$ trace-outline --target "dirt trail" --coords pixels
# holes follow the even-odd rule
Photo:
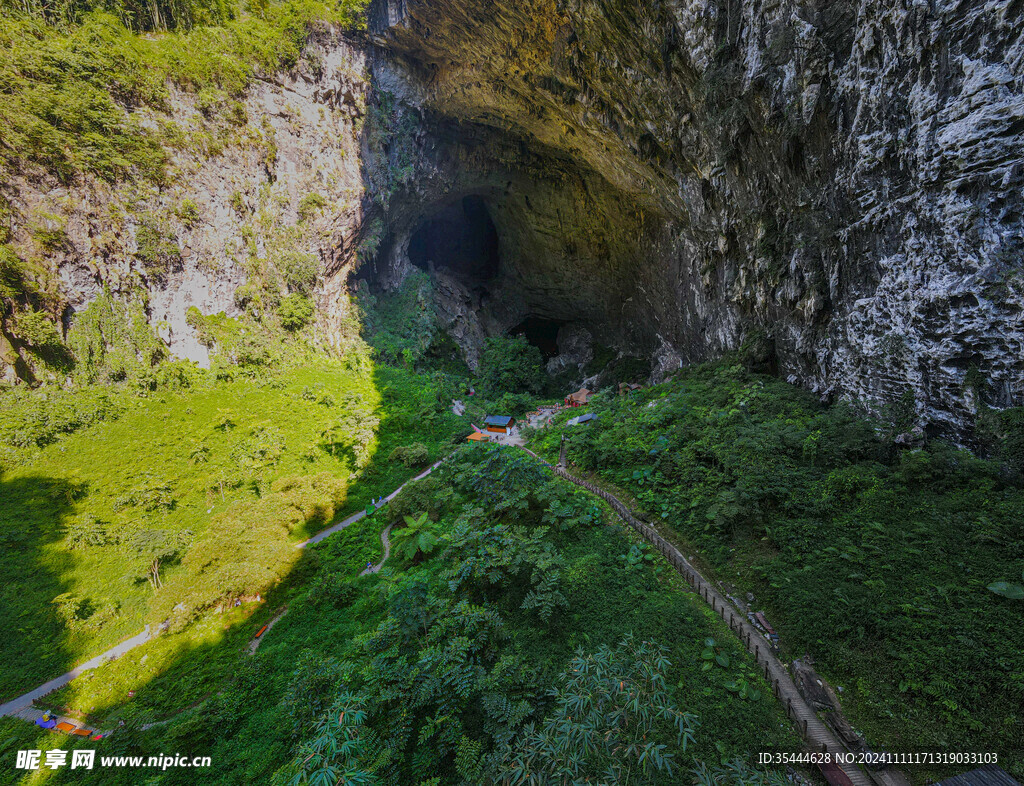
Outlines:
[[[381,539],[384,551],[382,559],[378,564],[368,567],[359,575],[375,574],[379,572],[390,555],[390,542],[389,535],[395,523],[391,523],[381,534]]]

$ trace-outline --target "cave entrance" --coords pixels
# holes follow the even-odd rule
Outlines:
[[[555,320],[532,316],[527,318],[508,332],[513,335],[523,335],[529,343],[538,348],[545,360],[549,360],[559,354],[557,339],[558,332],[564,323]]]
[[[445,270],[462,279],[483,282],[490,280],[497,274],[499,266],[498,233],[483,199],[476,196],[468,196],[444,209],[419,225],[411,236],[408,250],[410,262],[419,268],[429,271],[432,264],[435,269]]]

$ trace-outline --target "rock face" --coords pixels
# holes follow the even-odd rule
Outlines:
[[[990,383],[982,393],[993,406],[1020,404],[1024,395],[1021,254],[1024,247],[1024,50],[1021,6],[1018,2],[720,0],[375,0],[371,8],[375,100],[388,109],[386,144],[366,147],[372,170],[369,187],[383,236],[373,266],[378,281],[388,287],[408,260],[409,242],[423,222],[469,194],[482,200],[498,233],[499,263],[476,313],[488,331],[510,327],[527,315],[578,323],[606,345],[653,358],[659,374],[737,346],[756,331],[769,335],[782,376],[822,393],[884,403],[912,393],[920,419],[932,431],[968,441],[977,398],[965,380],[973,367]]]
[[[287,252],[318,256],[322,270],[331,271],[353,255],[363,189],[357,130],[365,103],[365,52],[345,38],[323,30],[311,38],[301,63],[288,73],[255,81],[230,121],[199,109],[193,95],[171,90],[169,117],[136,108],[135,119],[153,129],[172,128],[178,140],[167,148],[171,159],[169,185],[159,188],[134,182],[115,186],[87,179],[71,187],[55,185],[50,178],[28,175],[0,184],[0,190],[15,215],[12,245],[24,259],[44,258],[59,283],[65,329],[104,288],[122,298],[144,295],[148,318],[174,355],[208,365],[209,352],[186,321],[186,312],[192,305],[205,314],[221,312],[237,317],[236,290],[248,280],[250,271]],[[322,275],[318,292],[323,340],[341,342],[350,301],[331,275]],[[61,235],[60,247],[40,249],[32,230],[42,222]],[[4,339],[0,344],[0,375],[13,379],[15,352]],[[303,199],[316,193],[318,208],[303,215]],[[148,231],[149,245],[159,245],[159,255],[146,253]]]
[[[188,306],[235,314],[235,291],[253,269],[284,248],[320,257],[318,333],[324,342],[340,346],[358,328],[348,293],[354,277],[389,290],[417,266],[434,274],[439,316],[474,368],[484,339],[535,318],[583,331],[559,341],[559,369],[581,368],[595,356],[646,357],[655,380],[754,338],[781,376],[830,397],[851,397],[878,406],[911,396],[925,431],[969,442],[978,401],[998,407],[1024,404],[1024,278],[1024,47],[1021,3],[934,0],[372,0],[367,41],[324,31],[312,34],[306,55],[290,73],[256,80],[243,104],[244,122],[230,134],[203,116],[192,97],[173,94],[173,118],[180,129],[208,143],[179,145],[171,152],[176,172],[170,187],[151,190],[87,183],[70,189],[27,180],[0,184],[0,190],[21,220],[13,241],[25,258],[40,258],[30,227],[57,221],[66,242],[46,252],[62,284],[65,326],[103,287],[122,294],[146,288],[150,316],[177,354],[204,362],[207,354],[184,319]],[[140,230],[147,225],[173,241],[178,253],[156,273],[140,263]],[[7,377],[22,359],[6,335],[0,343],[0,370]],[[315,215],[300,217],[302,199],[315,191],[323,203]],[[156,128],[162,120],[136,108],[137,119]]]

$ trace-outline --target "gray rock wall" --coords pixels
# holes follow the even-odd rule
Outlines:
[[[736,346],[755,329],[771,335],[783,376],[822,393],[883,403],[913,393],[921,420],[935,431],[967,440],[975,404],[964,377],[975,366],[990,383],[990,405],[1024,404],[1021,309],[1024,28],[1021,2],[709,0],[376,0],[371,13],[376,84],[399,96],[422,120],[419,167],[428,186],[396,191],[390,201],[398,234],[435,200],[483,188],[508,248],[505,301],[518,302],[517,311],[583,321],[625,350],[641,350],[656,358],[660,373]]]
[[[105,288],[123,299],[144,295],[150,322],[174,355],[208,365],[209,353],[186,322],[186,311],[193,305],[205,314],[221,312],[237,317],[235,290],[246,282],[251,268],[281,250],[313,254],[321,260],[321,281],[317,292],[322,340],[335,345],[350,337],[346,265],[350,265],[360,222],[363,186],[359,131],[365,104],[365,51],[339,35],[324,30],[312,37],[301,62],[291,72],[255,79],[242,104],[245,121],[236,124],[202,115],[193,95],[172,90],[169,113],[162,116],[140,107],[134,117],[158,133],[172,122],[180,141],[170,146],[170,183],[164,188],[126,182],[115,186],[87,179],[71,187],[57,186],[47,177],[29,173],[0,185],[14,212],[13,246],[25,259],[40,258],[59,282],[65,328]],[[139,256],[140,229],[149,223],[177,250],[163,270],[155,274]],[[44,220],[62,228],[67,240],[58,248],[41,251],[33,239],[33,226]],[[300,222],[301,200],[313,192],[323,198],[323,208]],[[10,347],[0,355],[0,377],[13,378],[14,354]],[[181,209],[190,203],[193,216]]]

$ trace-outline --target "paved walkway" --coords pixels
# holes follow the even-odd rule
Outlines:
[[[382,559],[378,564],[368,567],[359,575],[375,574],[379,572],[390,555],[390,533],[395,523],[391,523],[381,534],[381,539],[384,551]]]
[[[75,668],[27,693],[0,706],[0,716],[17,715],[23,710],[30,707],[35,700],[66,685],[85,671],[96,668],[109,659],[115,659],[152,638],[148,624],[142,632],[99,655],[81,664]]]
[[[253,639],[249,645],[249,653],[251,654],[255,653],[265,638],[266,636],[281,618],[287,614],[287,607],[277,614],[267,623],[266,627],[263,631],[262,635]]]
[[[813,752],[847,753],[846,749],[801,696],[784,665],[774,656],[762,635],[693,566],[677,548],[659,534],[655,528],[639,520],[618,498],[586,481],[575,477],[560,467],[551,467],[557,475],[585,489],[607,501],[619,516],[654,545],[689,583],[697,594],[728,624],[730,629],[753,655],[765,678],[772,687],[773,694],[786,709],[787,715]],[[891,786],[909,782],[900,772],[889,769],[869,775],[854,765],[843,764],[839,768],[853,786]]]
[[[344,529],[354,523],[366,517],[367,513],[363,510],[328,528],[318,533],[308,540],[297,544],[295,548],[303,548],[316,543]],[[397,488],[380,502],[373,505],[374,510],[378,509],[393,500],[408,484],[422,479],[430,474],[447,459],[447,457],[433,464],[426,470]]]

